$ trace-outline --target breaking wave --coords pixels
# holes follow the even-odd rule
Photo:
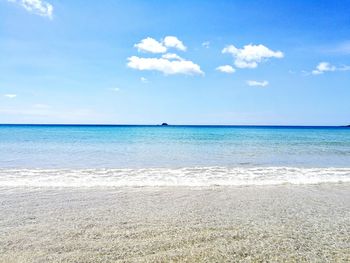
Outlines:
[[[0,169],[0,187],[110,187],[133,186],[210,186],[217,185],[222,186],[267,185],[290,184],[309,184],[350,182],[350,168],[303,168],[281,167],[255,167],[257,168],[239,167],[232,168],[226,167],[194,167],[190,168],[156,168],[134,169]]]

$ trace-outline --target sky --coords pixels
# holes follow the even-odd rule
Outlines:
[[[146,0],[121,1],[113,0],[88,1],[76,0],[0,0],[0,123],[125,124],[158,124],[164,122],[171,124],[256,125],[350,125],[350,1],[275,0],[256,1],[246,0],[226,1],[190,0],[186,1]]]

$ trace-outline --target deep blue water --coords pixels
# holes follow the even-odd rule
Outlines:
[[[94,126],[78,125],[74,126],[66,125],[0,125],[0,168],[133,168],[166,167],[172,168],[181,167],[203,167],[214,166],[237,167],[283,166],[298,167],[350,167],[350,128],[340,127],[289,127],[267,126]]]

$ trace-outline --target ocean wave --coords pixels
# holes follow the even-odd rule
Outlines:
[[[242,167],[188,167],[186,168],[156,168],[134,169],[0,169],[0,187],[108,187],[131,186],[227,186],[295,184],[309,184],[350,182],[350,168],[304,168],[282,167],[258,167],[254,168]]]

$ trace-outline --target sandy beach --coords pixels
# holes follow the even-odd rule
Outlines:
[[[4,187],[0,189],[0,262],[224,262],[350,262],[350,184],[320,184],[318,185],[302,185],[219,187],[137,187],[93,188],[36,188]]]
[[[182,262],[325,263],[350,263],[350,1],[239,0],[207,1],[166,1],[0,0],[0,263],[87,263]]]

